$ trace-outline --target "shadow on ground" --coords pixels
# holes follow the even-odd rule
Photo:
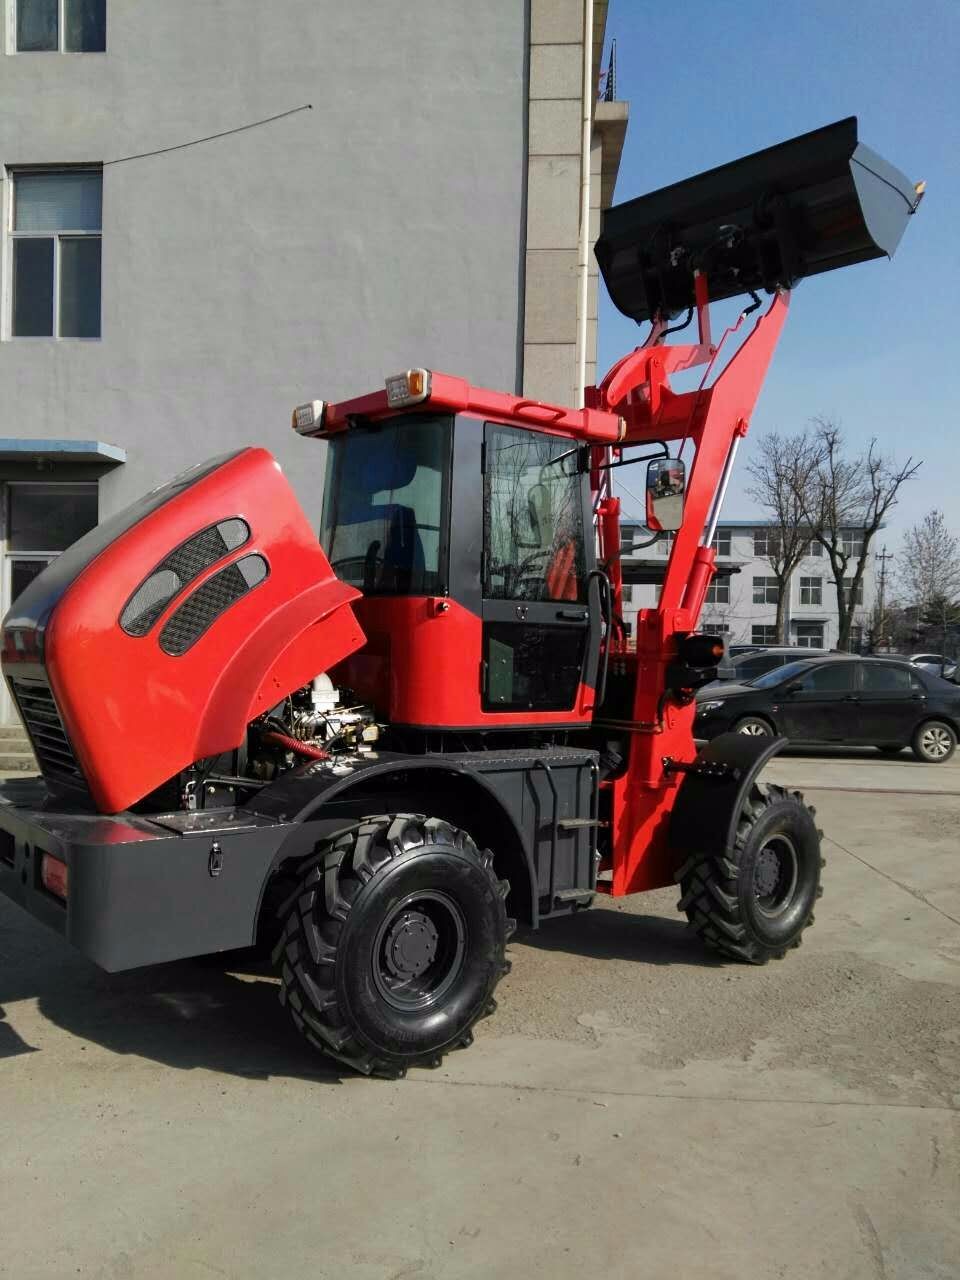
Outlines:
[[[204,1069],[251,1078],[286,1076],[333,1083],[342,1078],[334,1063],[315,1051],[299,1037],[277,999],[277,986],[267,967],[246,953],[154,966],[120,974],[106,974],[11,905],[0,900],[0,936],[3,952],[0,974],[0,1058],[32,1050],[4,1019],[17,1002],[36,999],[41,1016],[83,1042],[92,1042],[120,1055],[135,1054],[178,1069]]]
[[[0,1058],[34,1051],[4,1019],[4,1007],[35,999],[41,1016],[83,1042],[95,1043],[116,1054],[141,1056],[180,1070],[203,1069],[257,1079],[286,1076],[333,1084],[342,1078],[336,1066],[300,1039],[277,999],[277,986],[268,964],[247,952],[178,962],[110,975],[77,954],[62,940],[0,900],[0,936],[4,952],[0,980]],[[589,957],[662,965],[668,964],[716,967],[717,963],[679,920],[636,914],[600,905],[597,909],[546,923],[539,932],[521,931],[516,940],[534,948]]]
[[[537,932],[520,928],[515,940],[532,948],[600,959],[617,959],[656,965],[680,965],[711,968],[722,967],[724,962],[714,957],[690,931],[683,920],[640,914],[600,905],[588,911],[545,922]]]

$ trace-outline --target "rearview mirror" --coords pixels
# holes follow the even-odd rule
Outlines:
[[[685,484],[685,463],[679,459],[662,458],[651,461],[648,465],[646,483],[646,504],[645,523],[652,532],[675,532],[681,528],[683,515]]]

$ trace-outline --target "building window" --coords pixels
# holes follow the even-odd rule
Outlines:
[[[860,607],[863,603],[863,584],[862,579],[858,585],[855,596],[851,597],[851,593],[853,586],[853,578],[843,578],[843,589],[849,604]]]
[[[776,625],[753,625],[751,629],[751,643],[754,645],[776,645],[779,640]]]
[[[100,338],[101,329],[101,265],[102,173],[97,169],[13,173],[12,232],[12,307],[10,332],[15,337]]]
[[[753,604],[779,604],[779,585],[776,577],[753,577]]]
[[[822,648],[824,643],[824,623],[796,623],[796,645],[801,648]]]
[[[16,483],[7,485],[6,503],[4,608],[9,608],[34,578],[59,554],[96,525],[98,518],[98,488],[96,483]]]
[[[855,557],[860,558],[863,553],[863,532],[860,530],[847,530],[840,533],[840,546],[843,553],[848,557]]]
[[[804,555],[809,557],[820,558],[823,554],[823,547],[821,543],[815,539],[811,539],[805,544],[804,551]]]
[[[710,585],[707,590],[706,599],[707,604],[730,604],[730,585],[728,577],[723,579],[715,579]]]
[[[729,624],[715,621],[708,618],[704,620],[703,629],[707,634],[714,634],[724,636],[728,636],[730,632],[730,628]]]
[[[16,0],[17,34],[16,46],[18,52],[56,51],[63,52],[105,52],[106,22],[106,0]]]
[[[800,605],[822,605],[822,578],[818,577],[800,577]]]
[[[753,530],[754,554],[757,557],[765,557],[776,556],[779,552],[779,531],[771,528],[761,528]]]
[[[631,604],[633,600],[633,588],[632,584],[621,584],[621,599],[623,604]]]
[[[658,539],[657,546],[660,553],[668,556],[672,552],[675,536],[675,532],[666,532]]]
[[[725,529],[716,532],[712,541],[711,545],[717,556],[728,557],[731,555],[731,530]]]

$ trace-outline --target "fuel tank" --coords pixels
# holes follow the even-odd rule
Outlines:
[[[246,448],[192,468],[108,520],[74,544],[36,578],[15,603],[3,623],[2,671],[27,729],[47,785],[56,793],[88,797],[100,812],[117,813],[138,802],[191,763],[241,747],[248,723],[365,643],[350,602],[361,594],[336,578],[308,520],[274,457],[264,449]]]

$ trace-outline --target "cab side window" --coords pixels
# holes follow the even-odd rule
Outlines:
[[[484,557],[483,594],[486,599],[529,601],[586,601],[583,513],[576,451],[569,440],[517,429],[487,425],[484,477]]]

